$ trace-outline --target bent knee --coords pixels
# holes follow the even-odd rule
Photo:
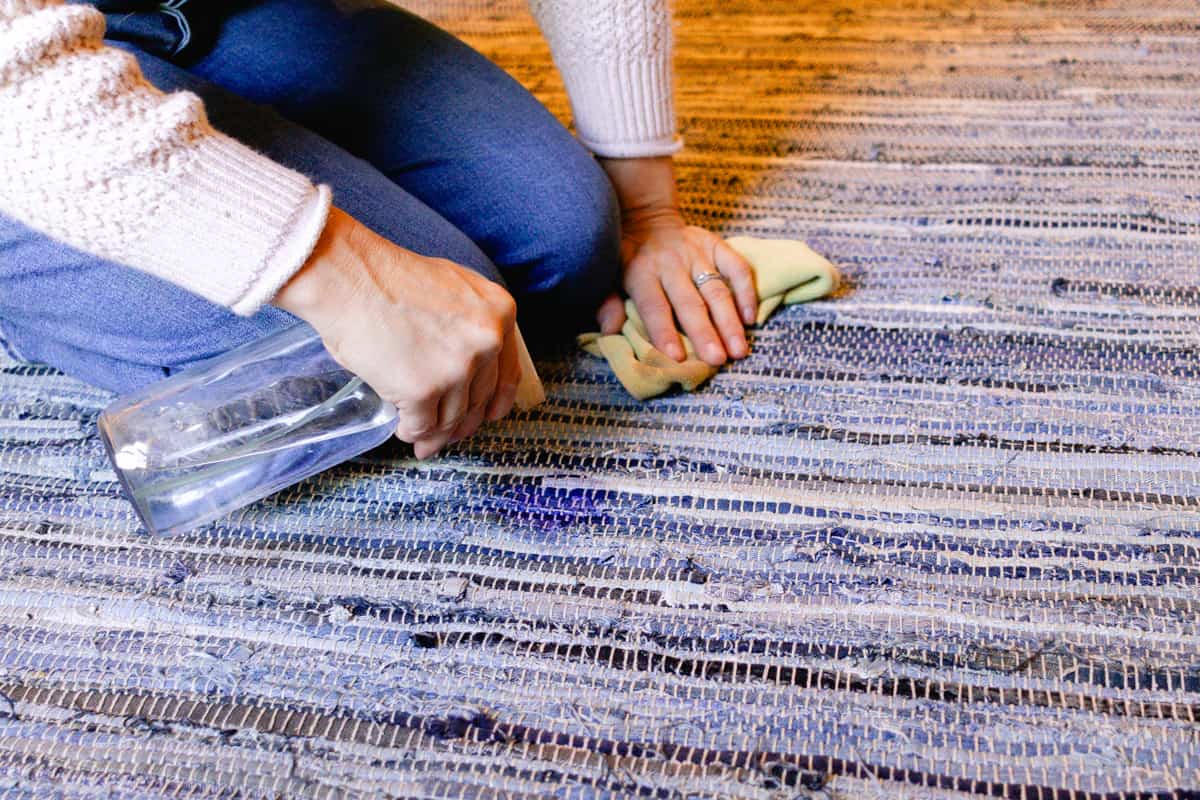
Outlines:
[[[560,313],[591,314],[607,295],[618,288],[620,275],[620,212],[615,193],[606,175],[596,162],[588,156],[585,166],[563,176],[561,192],[548,194],[538,219],[532,221],[529,239],[535,252],[520,272],[520,285],[513,287],[535,305],[553,304]]]

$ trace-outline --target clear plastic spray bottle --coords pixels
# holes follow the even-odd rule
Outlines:
[[[119,480],[147,530],[155,534],[176,534],[213,520],[386,442],[397,426],[397,410],[357,377],[335,362],[312,327],[301,324],[201,363],[113,403],[100,415],[99,430]],[[522,377],[517,406],[528,408],[545,398],[518,331]]]

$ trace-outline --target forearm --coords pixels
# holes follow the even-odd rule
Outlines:
[[[155,275],[243,314],[253,313],[303,262],[322,229],[329,206],[329,191],[216,131],[208,123],[199,97],[188,93],[163,94],[148,83],[131,55],[103,44],[104,18],[92,8],[49,0],[0,0],[0,211],[81,250]]]

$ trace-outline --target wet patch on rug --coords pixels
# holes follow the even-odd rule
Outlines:
[[[140,798],[501,796],[1181,798],[1200,788],[1200,194],[1200,36],[1194,3],[815,3],[678,1],[682,192],[692,219],[728,234],[800,237],[840,265],[850,284],[836,298],[783,310],[752,338],[754,353],[695,394],[633,402],[599,360],[573,355],[541,364],[551,401],[537,412],[513,417],[430,463],[381,449],[188,536],[163,541],[140,532],[95,439],[95,417],[109,397],[44,368],[8,364],[0,375],[0,795]],[[450,23],[566,116],[567,104],[536,31],[525,14],[467,2]]]

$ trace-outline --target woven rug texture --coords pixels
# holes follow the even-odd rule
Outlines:
[[[1099,799],[1200,797],[1200,17],[1193,1],[679,0],[676,10],[681,191],[692,220],[730,234],[801,238],[842,267],[848,283],[834,298],[782,311],[752,337],[753,353],[696,394],[632,402],[598,359],[570,354],[540,365],[551,398],[542,410],[512,417],[427,463],[385,447],[185,537],[148,537],[119,493],[94,429],[108,396],[42,367],[6,363],[0,371],[0,798],[738,797]],[[418,4],[514,73],[565,120],[569,106],[532,19],[514,3]]]

